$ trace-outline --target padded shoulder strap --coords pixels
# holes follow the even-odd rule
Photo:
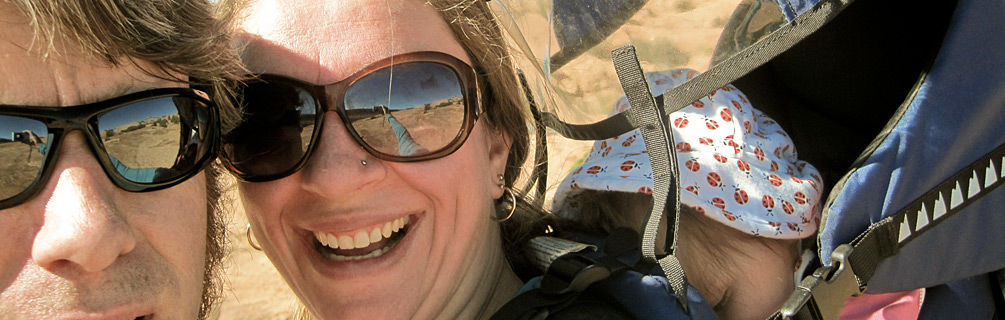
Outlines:
[[[961,170],[895,214],[871,225],[868,229],[851,242],[854,247],[849,259],[859,284],[863,286],[869,282],[880,261],[896,254],[899,250],[925,232],[931,230],[981,197],[1002,185],[1005,180],[1005,143],[990,152]]]
[[[874,274],[880,262],[897,254],[900,249],[987,194],[993,191],[1005,183],[1005,143],[990,152],[961,170],[895,214],[873,224],[849,244],[839,246],[832,255],[831,263],[822,267],[801,282],[794,293],[773,319],[799,318],[804,319],[836,319],[843,303],[850,295],[862,292]],[[798,317],[800,313],[810,317]]]

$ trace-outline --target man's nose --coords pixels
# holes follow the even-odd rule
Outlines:
[[[44,223],[36,235],[32,250],[32,257],[38,265],[55,273],[64,268],[78,268],[86,272],[98,272],[113,264],[117,258],[132,251],[136,245],[136,239],[124,212],[120,212],[114,201],[116,189],[86,146],[82,134],[75,132],[69,134],[60,149],[60,157],[44,191],[35,201],[43,201]]]

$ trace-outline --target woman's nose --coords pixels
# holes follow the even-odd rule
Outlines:
[[[61,148],[49,152],[59,152],[59,158],[43,192],[34,201],[43,201],[33,208],[44,215],[43,224],[36,236],[32,248],[32,257],[37,265],[56,273],[59,269],[74,265],[86,272],[98,272],[113,264],[117,258],[132,251],[136,245],[135,233],[128,221],[126,212],[121,212],[114,201],[114,192],[118,192],[87,147],[83,135],[78,132],[71,132]]]
[[[381,160],[374,158],[365,150],[359,144],[348,131],[338,114],[330,111],[327,115],[315,148],[310,158],[301,173],[301,182],[304,189],[322,196],[330,197],[350,193],[382,179],[386,173],[386,168]]]

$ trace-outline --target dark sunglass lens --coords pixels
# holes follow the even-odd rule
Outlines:
[[[245,119],[237,128],[223,136],[223,159],[241,174],[248,176],[267,176],[285,173],[296,167],[305,154],[313,134],[316,118],[316,103],[312,96],[300,87],[278,82],[256,82],[247,84],[239,93]]]
[[[442,64],[430,62],[415,62],[396,65],[379,70],[356,81],[347,91],[344,102],[346,115],[356,132],[370,147],[383,154],[399,157],[415,157],[425,155],[449,147],[463,129],[465,117],[464,100],[459,78],[452,68]]]
[[[99,136],[111,163],[119,174],[128,180],[137,183],[159,183],[171,180],[190,172],[207,153],[210,126],[208,108],[200,102],[192,98],[176,96],[177,97],[163,97],[136,102],[110,111],[100,115],[97,120]]]
[[[11,116],[0,116],[0,183],[0,199],[5,199],[15,196],[28,188],[36,179],[40,173],[44,162],[44,158],[48,151],[49,136],[45,124],[36,120]]]

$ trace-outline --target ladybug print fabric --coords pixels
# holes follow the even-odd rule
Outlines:
[[[815,233],[819,222],[820,180],[818,172],[813,166],[797,158],[796,150],[790,138],[774,120],[751,105],[743,93],[732,85],[728,85],[668,116],[669,129],[673,130],[675,140],[671,145],[677,154],[681,185],[681,201],[707,216],[740,231],[763,237],[788,239],[805,238]],[[564,202],[573,194],[584,189],[652,194],[653,173],[644,141],[639,131],[635,130],[611,139],[596,142],[584,163],[565,178],[557,190],[552,209],[567,217],[575,218],[577,208]],[[694,70],[679,69],[663,72],[646,73],[646,77],[653,92],[662,92],[681,84],[698,75]],[[631,106],[623,96],[616,102],[613,113],[623,112]]]

